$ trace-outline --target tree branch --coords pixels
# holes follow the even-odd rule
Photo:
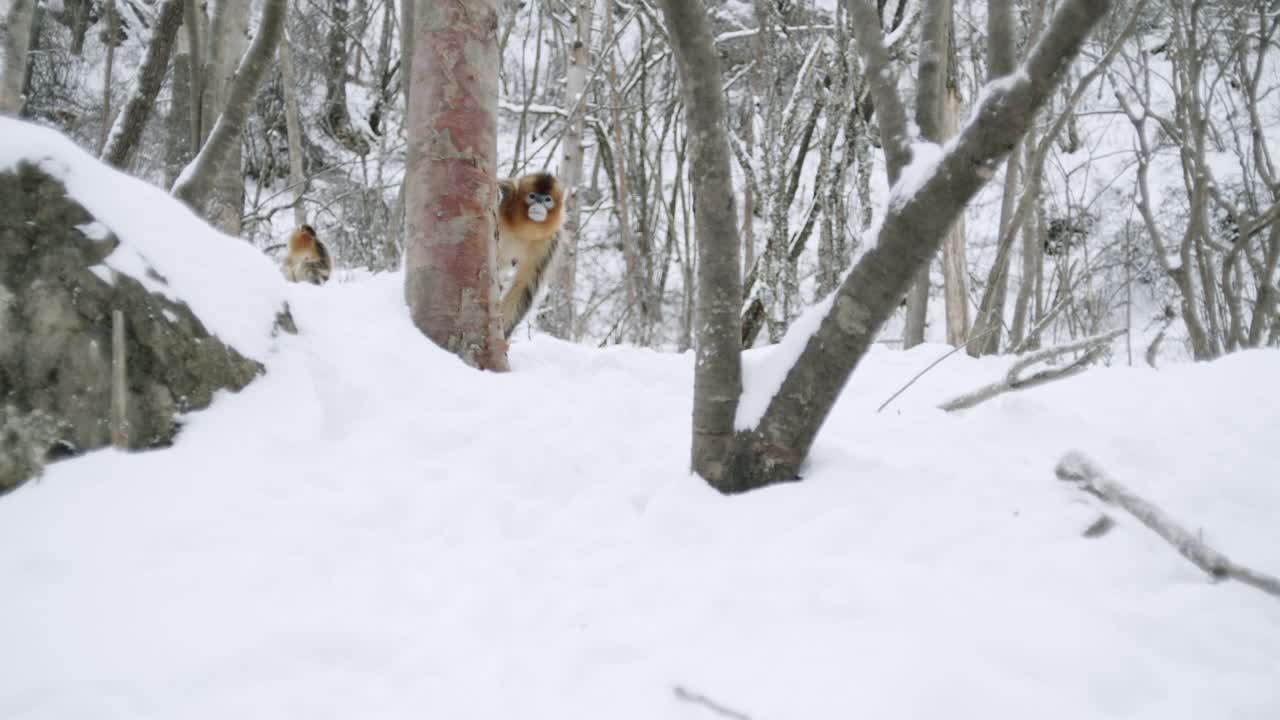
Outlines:
[[[139,144],[149,116],[163,83],[178,31],[183,22],[184,0],[166,0],[161,7],[142,63],[138,70],[137,78],[130,94],[111,129],[101,156],[102,160],[117,168],[127,170]]]
[[[1011,366],[1007,372],[1004,380],[986,386],[941,404],[940,409],[950,412],[973,407],[985,401],[1010,391],[1026,389],[1071,376],[1083,370],[1093,362],[1110,341],[1125,333],[1126,329],[1122,328],[1105,333],[1085,338],[1066,344],[1043,349],[1025,356]],[[1050,370],[1046,370],[1027,377],[1020,377],[1021,373],[1033,365],[1073,352],[1086,351],[1084,355],[1067,365]]]
[[[1194,534],[1178,524],[1158,507],[1138,496],[1109,476],[1082,452],[1071,451],[1060,460],[1055,469],[1057,477],[1124,509],[1173,546],[1180,554],[1216,580],[1233,579],[1256,588],[1274,597],[1280,598],[1280,578],[1239,565],[1206,544]]]

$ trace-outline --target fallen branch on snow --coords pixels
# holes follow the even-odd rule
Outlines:
[[[952,399],[940,405],[940,409],[950,412],[970,408],[1004,393],[1033,387],[1074,375],[1092,364],[1112,340],[1127,332],[1123,328],[1088,337],[1069,343],[1040,350],[1029,354],[1019,360],[1010,367],[1004,380],[983,387]],[[1019,377],[1020,373],[1038,363],[1045,362],[1068,353],[1083,350],[1087,352],[1071,363],[1057,368],[1042,371],[1027,377]]]
[[[1178,552],[1216,580],[1233,579],[1254,587],[1280,599],[1280,579],[1236,564],[1224,555],[1212,549],[1193,534],[1175,522],[1156,506],[1133,493],[1109,476],[1086,456],[1078,451],[1071,451],[1060,460],[1055,469],[1057,478],[1074,483],[1082,489],[1124,509],[1172,545]]]
[[[704,707],[718,715],[736,720],[751,720],[750,716],[722,705],[700,694],[688,690],[678,685],[673,688],[674,694],[677,699]]]

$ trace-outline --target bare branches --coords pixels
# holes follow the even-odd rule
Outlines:
[[[898,92],[896,75],[892,69],[882,34],[878,12],[869,0],[849,0],[853,31],[865,69],[865,73],[875,104],[880,126],[890,184],[895,183],[902,168],[909,164],[911,156],[907,126],[907,116]]]
[[[1084,338],[1073,342],[1040,350],[1025,356],[1011,366],[1002,381],[988,385],[943,403],[938,407],[949,412],[970,408],[1004,393],[1034,387],[1077,374],[1094,362],[1112,340],[1127,332],[1123,327],[1109,332]],[[1034,365],[1052,360],[1067,354],[1082,351],[1083,355],[1069,364],[1049,370],[1044,370],[1026,377],[1020,375]]]
[[[1079,451],[1071,451],[1060,460],[1054,471],[1060,480],[1074,483],[1079,487],[1128,512],[1169,543],[1185,558],[1216,580],[1232,579],[1254,587],[1274,597],[1280,598],[1280,579],[1237,564],[1205,543],[1200,538],[1177,523],[1157,506],[1135,494],[1123,485],[1109,476],[1089,458]]]

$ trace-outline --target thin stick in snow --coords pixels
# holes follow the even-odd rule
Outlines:
[[[1056,476],[1061,480],[1075,483],[1080,488],[1124,509],[1172,545],[1184,557],[1215,579],[1233,579],[1252,586],[1280,599],[1280,579],[1236,564],[1224,555],[1211,548],[1191,532],[1179,525],[1158,507],[1133,493],[1108,475],[1080,451],[1070,451],[1060,460],[1055,469]]]
[[[732,720],[751,720],[750,716],[722,705],[700,694],[692,692],[678,685],[673,688],[673,692],[676,698],[682,701],[701,706],[722,717],[730,718]]]
[[[1010,367],[1004,380],[983,387],[943,403],[939,407],[948,412],[970,408],[1006,392],[1030,388],[1073,375],[1087,368],[1113,339],[1126,332],[1124,327],[1098,335],[1088,337],[1069,343],[1044,349],[1027,355]],[[1083,350],[1088,352],[1068,365],[1034,374],[1027,377],[1019,377],[1020,373],[1037,363],[1044,362],[1065,354]]]

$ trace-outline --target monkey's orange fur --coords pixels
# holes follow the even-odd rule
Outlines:
[[[515,277],[503,294],[501,305],[504,336],[508,337],[529,310],[551,264],[558,246],[558,233],[563,223],[564,193],[559,181],[549,173],[536,173],[499,182],[502,195],[498,212],[498,256],[499,270],[516,265]],[[541,212],[531,209],[530,198],[545,209],[545,218],[534,219]]]
[[[322,284],[329,279],[332,267],[328,251],[318,239],[314,230],[310,225],[303,224],[290,233],[287,252],[283,265],[283,270],[287,279],[293,282],[309,282],[317,285]]]

